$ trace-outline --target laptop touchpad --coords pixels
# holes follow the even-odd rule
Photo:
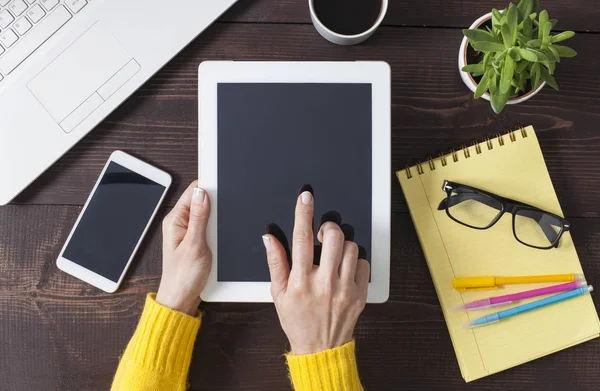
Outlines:
[[[80,37],[34,78],[29,82],[28,87],[38,100],[67,133],[72,130],[96,109],[140,69],[139,65],[109,31],[98,22]]]

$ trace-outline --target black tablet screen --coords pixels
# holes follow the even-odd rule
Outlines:
[[[219,83],[218,91],[218,281],[270,281],[262,238],[267,223],[276,223],[286,232],[291,246],[294,211],[298,189],[304,184],[311,184],[315,192],[315,230],[322,213],[336,209],[346,222],[354,226],[356,231],[355,241],[365,247],[370,256],[371,231],[372,157],[372,84]]]

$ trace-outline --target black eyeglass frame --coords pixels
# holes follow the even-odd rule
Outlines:
[[[496,224],[502,217],[506,213],[510,213],[513,217],[512,228],[515,239],[522,244],[529,247],[546,250],[558,247],[560,239],[564,233],[570,230],[570,223],[564,218],[558,215],[524,203],[497,195],[474,187],[446,180],[445,179],[441,190],[446,191],[447,197],[438,205],[438,210],[445,210],[449,218],[458,223],[467,227],[479,230],[485,230],[490,228]],[[501,204],[502,208],[498,214],[488,226],[484,227],[478,227],[467,224],[453,217],[449,211],[449,201],[452,195],[452,191],[461,188],[478,192],[491,198]],[[516,217],[517,211],[527,210],[541,212],[557,219],[561,223],[561,228],[554,241],[548,246],[542,247],[529,244],[520,240],[516,233]]]

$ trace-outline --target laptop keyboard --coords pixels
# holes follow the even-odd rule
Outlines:
[[[58,31],[82,10],[90,0],[0,0],[0,83],[32,54],[46,41]]]

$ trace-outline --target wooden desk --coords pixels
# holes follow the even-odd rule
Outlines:
[[[310,23],[306,0],[242,0],[228,12],[23,193],[10,206],[0,207],[0,389],[5,390],[108,390],[120,355],[137,323],[146,292],[157,290],[161,269],[160,220],[170,207],[163,208],[119,292],[108,295],[57,270],[56,258],[105,161],[114,149],[123,149],[172,173],[176,181],[166,203],[172,205],[185,187],[197,176],[197,69],[199,62],[210,59],[265,60],[385,60],[392,66],[393,169],[402,168],[406,164],[518,124],[534,124],[563,210],[572,223],[572,233],[589,282],[600,284],[600,14],[600,7],[593,1],[544,0],[543,5],[559,21],[558,28],[575,30],[579,33],[569,43],[580,55],[559,65],[557,75],[560,93],[547,87],[533,99],[494,116],[487,102],[475,100],[459,78],[456,60],[462,29],[494,6],[501,8],[506,1],[422,0],[393,0],[383,27],[366,43],[353,47],[333,46],[320,37]],[[360,373],[367,390],[566,390],[591,390],[600,388],[600,340],[595,340],[467,385],[462,380],[431,279],[399,185],[393,180],[393,200],[391,297],[387,304],[367,306],[356,329]],[[286,340],[272,305],[202,304],[205,314],[190,373],[194,390],[289,390],[283,356]],[[593,293],[596,304],[600,304],[600,293]]]

